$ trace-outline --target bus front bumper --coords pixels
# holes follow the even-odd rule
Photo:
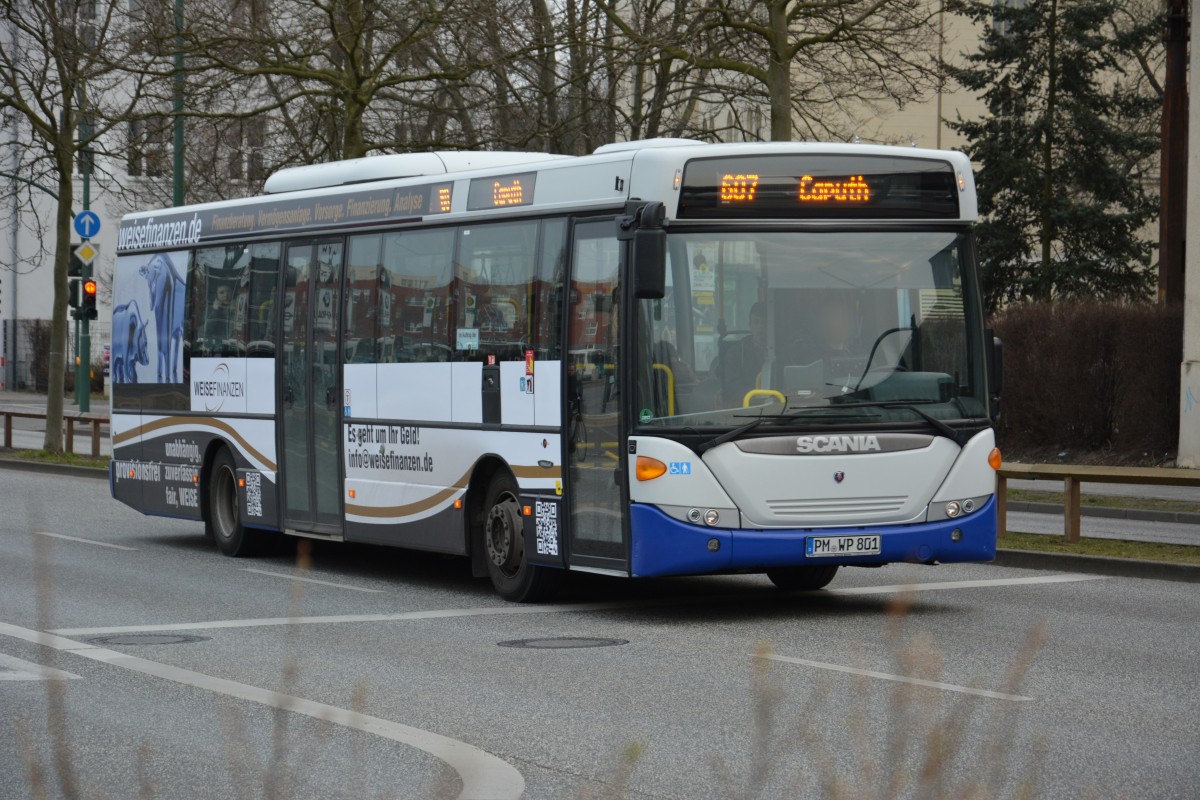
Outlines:
[[[994,561],[996,549],[996,504],[994,495],[977,511],[955,520],[899,525],[802,529],[744,529],[708,528],[681,522],[650,505],[632,504],[630,523],[632,539],[632,574],[636,577],[706,574],[728,571],[763,571],[780,567],[832,565],[879,565],[896,562],[935,563]],[[806,557],[806,542],[810,537],[879,535],[881,553],[872,555]],[[959,541],[954,541],[953,531],[961,531]]]

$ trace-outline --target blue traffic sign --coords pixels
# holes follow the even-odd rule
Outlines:
[[[91,238],[98,235],[101,225],[100,217],[93,211],[87,210],[79,213],[75,216],[73,226],[76,233],[82,238]]]

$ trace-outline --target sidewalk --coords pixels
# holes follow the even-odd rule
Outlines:
[[[1188,487],[1158,486],[1127,484],[1111,484],[1086,482],[1081,484],[1081,494],[1178,500],[1200,503],[1200,490]],[[1063,488],[1062,481],[1040,481],[1017,479],[1009,479],[1008,490],[1025,490],[1061,492]]]
[[[45,422],[37,419],[13,419],[13,449],[27,449],[40,450],[44,442]],[[32,392],[16,391],[0,391],[0,407],[18,408],[45,411],[48,395]],[[82,454],[90,454],[90,427],[86,425],[76,425],[74,452]],[[91,396],[89,412],[109,415],[111,408],[109,398]],[[100,453],[104,457],[112,454],[108,425],[101,426]],[[63,412],[79,412],[79,407],[73,395],[64,399]],[[3,450],[3,438],[0,434],[0,451]],[[66,428],[63,432],[65,446]]]

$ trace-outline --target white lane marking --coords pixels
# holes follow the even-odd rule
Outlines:
[[[1050,584],[1104,580],[1107,576],[1080,574],[1056,574],[1058,575],[1024,577],[1020,578],[961,581],[951,581],[936,583],[906,584],[844,588],[837,588],[826,590],[827,594],[844,595],[864,595],[930,591],[948,589],[969,589],[1014,586]]]
[[[200,630],[310,624],[330,624],[364,622],[385,622],[481,616],[555,613],[577,611],[591,611],[629,608],[633,604],[626,602],[548,605],[546,606],[506,606],[401,612],[389,614],[371,614],[245,619],[157,625],[55,629],[52,633],[64,635],[89,635],[167,631]]]
[[[100,541],[49,532],[37,531],[33,533],[37,535],[76,542],[126,551],[136,551],[136,548],[118,545]]]
[[[1023,702],[1034,700],[1031,697],[979,689],[952,684],[887,673],[773,654],[758,654],[757,657],[794,664],[890,681],[989,698]]]
[[[622,601],[534,606],[521,605],[371,614],[240,619],[184,623],[56,629],[51,632],[63,635],[91,635],[171,631],[204,630],[313,624],[333,624],[363,622],[391,622],[459,617],[598,611],[714,602],[714,597],[701,600],[693,598],[674,598],[658,602]],[[1052,575],[1021,578],[915,584],[902,584],[826,590],[823,594],[846,595],[865,595],[955,589],[991,588],[1003,586],[1048,584],[1100,580],[1106,576],[1080,575]],[[730,599],[730,595],[721,595],[718,599],[724,601]]]
[[[524,794],[525,780],[514,767],[501,759],[464,742],[392,721],[285,694],[215,677],[45,633],[0,622],[0,634],[39,644],[147,675],[284,710],[291,711],[405,744],[425,752],[446,763],[456,771],[463,785],[459,800],[517,800]]]
[[[383,590],[360,587],[299,576],[273,572],[252,568],[242,568],[242,571],[268,576],[338,588],[362,592],[375,593],[379,593]]]
[[[68,672],[3,654],[0,654],[0,675],[0,681],[37,680],[56,680],[79,679],[81,676]]]

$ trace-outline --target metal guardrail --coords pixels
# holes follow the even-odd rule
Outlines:
[[[78,412],[64,411],[63,416],[66,425],[65,450],[74,453],[75,426],[79,423],[91,426],[91,455],[98,458],[100,454],[100,427],[109,423],[109,415],[93,412]],[[13,419],[18,418],[40,419],[45,420],[47,416],[46,410],[0,406],[0,414],[4,419],[4,431],[3,444],[5,448],[12,448]]]
[[[1067,543],[1079,542],[1081,525],[1080,486],[1083,482],[1169,486],[1191,486],[1200,488],[1200,470],[1168,468],[1089,466],[1057,464],[1011,464],[1003,466],[997,473],[997,531],[1002,534],[1006,531],[1007,503],[1007,479],[1044,480],[1062,480],[1064,488],[1064,538]]]

